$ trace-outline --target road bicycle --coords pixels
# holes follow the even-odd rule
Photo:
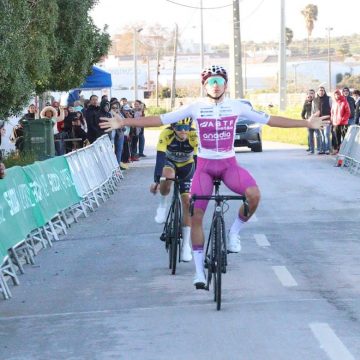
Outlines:
[[[220,195],[219,189],[220,191],[221,180],[215,178],[213,182],[215,189],[214,195],[206,196],[199,196],[195,194],[192,195],[190,203],[190,214],[193,215],[194,203],[198,200],[215,200],[215,205],[206,248],[204,260],[207,271],[207,282],[204,288],[202,289],[209,290],[213,279],[214,300],[216,304],[217,311],[221,309],[221,300],[222,274],[226,273],[227,259],[226,236],[226,232],[224,216],[229,207],[226,201],[233,200],[239,200],[243,201],[244,207],[244,215],[247,216],[249,212],[249,207],[246,197],[242,195]]]
[[[177,262],[180,262],[180,251],[182,236],[182,205],[180,195],[179,182],[179,178],[169,178],[161,177],[160,181],[170,180],[174,182],[174,187],[171,204],[162,233],[160,239],[165,242],[165,249],[167,250],[169,257],[169,269],[171,269],[171,274],[175,276],[176,270]]]

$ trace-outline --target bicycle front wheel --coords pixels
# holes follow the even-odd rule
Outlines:
[[[181,218],[181,205],[179,200],[177,199],[174,204],[171,232],[170,254],[171,272],[174,276],[176,272],[177,260],[178,249],[180,241],[181,223],[180,224]]]
[[[223,246],[225,239],[225,235],[223,230],[224,228],[224,222],[222,218],[218,216],[215,221],[214,251],[215,260],[214,289],[215,294],[214,299],[216,302],[217,311],[221,309],[222,285],[222,280],[223,266],[226,264],[223,264]]]

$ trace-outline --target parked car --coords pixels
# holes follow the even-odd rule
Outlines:
[[[250,148],[253,152],[262,152],[262,129],[261,124],[257,123],[246,118],[241,116],[239,116],[237,120],[235,136],[234,141],[234,147],[242,147],[246,146]],[[242,101],[252,106],[248,100],[240,100]]]

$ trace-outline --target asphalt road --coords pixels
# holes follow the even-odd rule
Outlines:
[[[147,137],[148,158],[127,171],[119,190],[93,214],[71,228],[68,235],[36,256],[36,266],[26,266],[18,287],[12,287],[13,298],[9,301],[0,300],[0,359],[91,359],[160,360],[164,359],[275,360],[347,360],[360,359],[360,178],[333,166],[334,158],[326,156],[310,156],[300,147],[265,143],[263,153],[239,152],[236,158],[255,176],[262,191],[262,201],[255,218],[243,229],[241,254],[230,254],[228,272],[223,279],[223,308],[217,313],[211,294],[205,291],[195,291],[192,285],[193,263],[179,264],[177,276],[171,276],[167,267],[167,255],[159,238],[161,227],[153,221],[158,199],[149,193],[154,161],[153,140],[148,132]],[[226,217],[228,226],[238,210],[232,203]]]

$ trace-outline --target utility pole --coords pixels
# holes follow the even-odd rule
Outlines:
[[[327,27],[326,29],[328,32],[328,85],[329,83],[328,88],[329,92],[333,91],[332,90],[332,85],[331,66],[331,62],[330,47],[331,43],[330,38],[330,31],[334,30],[333,29],[332,27]]]
[[[279,49],[279,98],[280,110],[283,111],[286,109],[286,52],[285,29],[285,0],[280,0],[281,4],[280,34]]]
[[[172,110],[175,106],[176,90],[176,69],[177,55],[178,35],[178,26],[179,25],[175,24],[174,44],[173,61],[173,71],[172,78],[171,97],[171,108]]]
[[[137,34],[141,32],[143,30],[142,28],[136,29],[138,28],[134,28],[133,31],[134,31],[133,38],[133,52],[134,72],[134,100],[138,99],[138,91],[137,64]]]
[[[247,87],[247,59],[246,46],[244,42],[243,47],[244,64],[244,85],[243,89],[244,93],[244,97],[246,95]]]
[[[240,11],[239,0],[233,0],[233,31],[232,42],[230,48],[230,70],[231,68],[230,94],[232,98],[243,98],[243,90],[242,67],[242,55],[241,46],[240,23]]]
[[[200,0],[200,63],[201,68],[200,70],[201,72],[204,68],[204,48],[203,29],[203,4],[202,0]],[[203,97],[204,95],[203,87],[201,84],[200,89],[200,96]]]
[[[157,51],[157,58],[156,75],[156,106],[159,107],[159,77],[160,71],[159,54],[159,48]]]

